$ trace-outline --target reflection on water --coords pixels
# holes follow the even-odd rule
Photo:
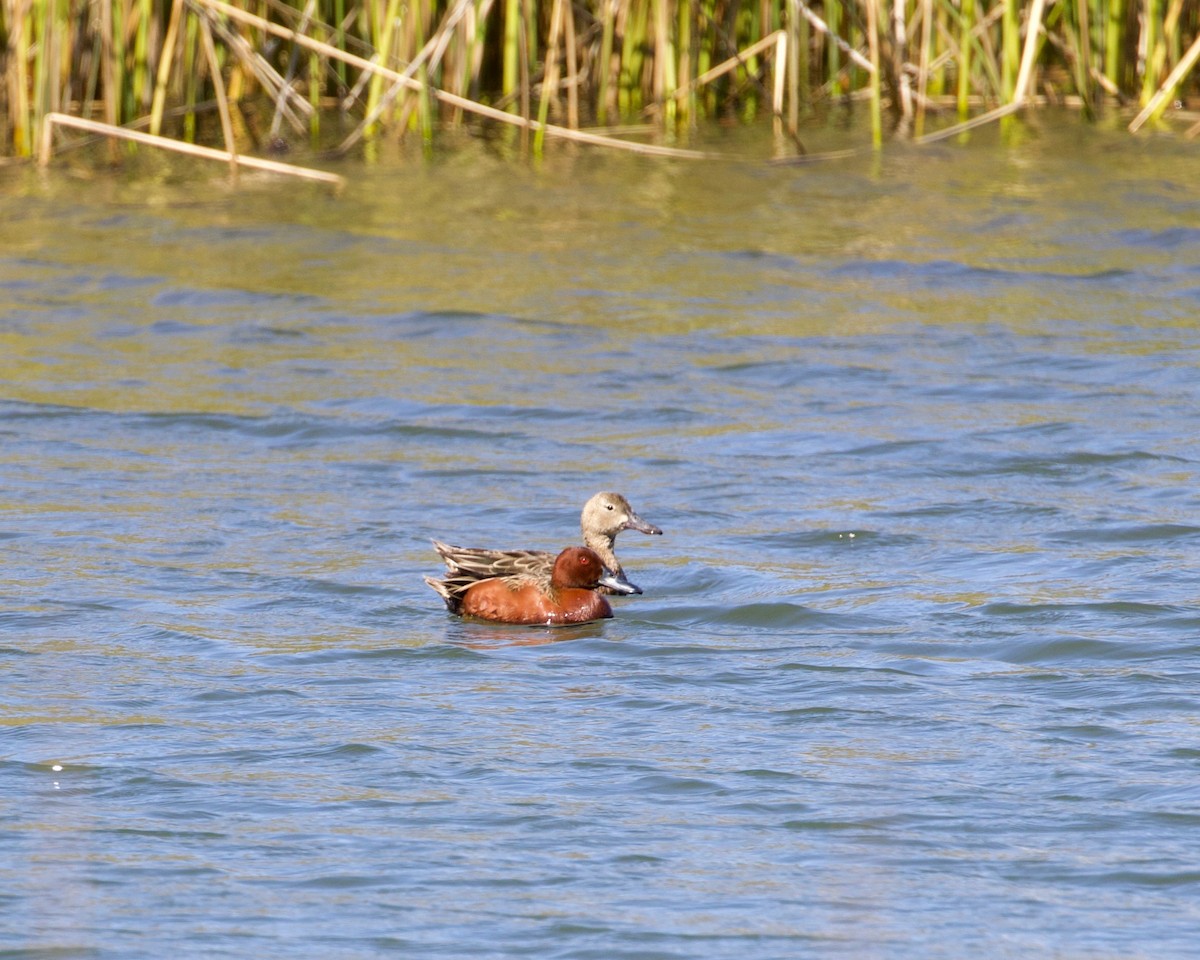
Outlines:
[[[360,173],[344,198],[268,181],[141,194],[133,183],[10,176],[0,232],[0,496],[3,777],[12,807],[0,833],[21,878],[5,894],[0,949],[30,956],[459,956],[772,958],[790,956],[1192,956],[1194,868],[1197,446],[1200,215],[1190,145],[1044,130],[1016,151],[981,144],[787,169],[752,163],[682,166],[581,154],[522,170],[477,157]],[[601,488],[623,491],[668,534],[620,541],[622,562],[646,595],[614,601],[614,620],[563,629],[501,627],[453,619],[420,578],[441,569],[429,539],[554,550],[576,541],[581,503]]]

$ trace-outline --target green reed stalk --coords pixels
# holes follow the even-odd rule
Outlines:
[[[199,16],[192,12],[187,18],[183,56],[183,68],[185,80],[185,89],[184,98],[187,109],[184,118],[184,127],[183,134],[185,141],[194,143],[196,132],[196,108],[198,93],[198,76],[197,64],[199,49]]]
[[[430,74],[427,58],[422,60],[418,69],[417,78],[422,85],[418,95],[417,121],[425,148],[431,148],[433,141],[434,107],[430,95]],[[425,6],[421,5],[418,0],[412,15],[413,35],[410,50],[406,52],[405,59],[411,60],[418,50],[424,50],[429,28],[432,24],[432,4]],[[427,24],[427,15],[431,20]]]
[[[739,47],[745,46],[744,38],[765,36],[766,27],[760,16],[762,8],[754,5],[750,5],[741,9],[741,15],[736,21],[736,28],[734,32],[735,45]],[[760,72],[761,57],[757,54],[745,59],[744,63],[734,72],[739,87],[745,87],[750,79],[758,76]],[[757,97],[746,97],[743,101],[742,115],[744,122],[752,122],[757,115]]]
[[[137,7],[137,28],[134,40],[134,57],[132,81],[127,93],[127,106],[126,119],[132,119],[147,108],[150,104],[151,85],[149,80],[150,74],[149,58],[151,54],[150,47],[150,30],[155,27],[152,0],[139,0]]]
[[[571,0],[564,0],[564,44],[566,56],[567,125],[569,129],[579,129],[579,111],[578,96],[579,82],[577,37],[576,39],[574,9]]]
[[[10,42],[15,50],[15,62],[12,66],[15,76],[14,84],[16,109],[13,121],[13,138],[17,156],[31,156],[33,151],[34,135],[29,96],[29,78],[28,73],[32,19],[22,12],[15,17],[11,27],[15,35],[10,37]]]
[[[527,71],[532,74],[534,65],[540,61],[540,43],[539,26],[542,20],[541,14],[538,4],[538,0],[526,0],[525,12],[526,34],[526,52],[525,59]]]
[[[598,79],[595,110],[597,123],[603,126],[608,123],[608,113],[610,109],[615,15],[615,0],[601,0],[601,39],[599,59],[596,64]]]
[[[882,149],[882,92],[881,88],[882,76],[879,35],[879,26],[883,13],[879,6],[884,0],[866,0],[867,12],[867,29],[870,61],[874,69],[870,81],[870,112],[872,135],[872,145],[876,151]]]
[[[697,38],[694,44],[695,50],[695,76],[701,76],[714,66],[715,59],[712,46],[716,11],[716,0],[699,0],[697,23]],[[714,101],[714,88],[710,86],[701,91],[695,91],[692,100],[694,115],[702,102],[707,110],[711,111]]]
[[[346,46],[344,26],[345,20],[345,9],[344,0],[334,0],[333,7],[333,24],[334,30],[332,42],[335,47],[345,50]],[[333,67],[337,80],[339,92],[347,87],[346,70],[346,65],[340,61],[334,61]]]
[[[645,61],[643,46],[646,40],[646,28],[649,4],[646,0],[628,0],[624,34],[621,47],[621,63],[618,99],[620,113],[623,118],[629,117],[641,109],[643,103],[641,83],[641,76]]]
[[[1076,88],[1081,100],[1083,115],[1089,119],[1093,118],[1093,95],[1094,87],[1091,77],[1093,55],[1090,19],[1089,0],[1075,0],[1076,49],[1077,53],[1073,67]]]
[[[917,93],[914,122],[913,135],[917,138],[923,135],[924,129],[926,95],[929,87],[930,55],[932,40],[933,7],[932,0],[920,0],[921,20],[921,34],[919,60]]]
[[[1172,60],[1177,62],[1180,54],[1177,29],[1182,12],[1183,0],[1172,0],[1157,32],[1157,41],[1150,56],[1146,72],[1147,77],[1153,78],[1156,93],[1161,81],[1158,80],[1166,71],[1169,46]]]
[[[517,112],[516,101],[517,97],[520,71],[519,63],[520,57],[521,6],[523,0],[504,0],[504,22],[501,95],[510,101],[509,112]]]
[[[581,0],[551,0],[539,10],[536,0],[469,0],[472,9],[458,8],[461,26],[437,35],[438,53],[411,70],[422,83],[391,115],[410,120],[428,145],[441,116],[451,125],[464,115],[457,105],[440,114],[431,86],[482,101],[497,93],[481,86],[495,65],[500,91],[513,111],[546,119],[555,112],[565,70],[567,125],[578,126],[582,95],[590,99],[595,120],[605,125],[654,103],[663,133],[732,107],[750,121],[778,89],[787,100],[786,128],[795,135],[811,79],[826,83],[834,97],[867,84],[871,97],[873,143],[882,142],[882,72],[866,78],[829,34],[813,38],[801,10],[814,5],[834,32],[853,46],[871,46],[896,80],[896,103],[904,116],[907,60],[919,63],[912,123],[920,128],[924,104],[952,79],[958,113],[965,120],[976,95],[1011,103],[1022,80],[1064,63],[1090,117],[1101,68],[1106,88],[1134,92],[1157,108],[1170,99],[1160,83],[1200,32],[1200,9],[1193,0],[1050,0],[1042,23],[1052,51],[1021,40],[1024,9],[1043,10],[1040,0],[827,0]],[[195,105],[212,89],[200,64],[198,23],[180,0],[6,0],[0,30],[6,42],[0,103],[6,148],[23,156],[33,152],[42,115],[78,103],[78,112],[121,124],[148,112],[152,132],[160,131],[169,108],[185,103],[184,136],[196,139]],[[297,29],[328,37],[335,49],[360,48],[359,38],[369,38],[383,61],[410,59],[460,0],[308,0],[310,13]],[[366,71],[359,79],[341,63],[329,70],[327,52],[307,56],[311,136],[316,143],[324,82],[344,96],[348,77],[369,110],[391,105],[383,99],[390,84]],[[787,32],[787,62],[774,63],[778,50],[756,49],[722,79],[696,89],[691,81],[737,51],[753,46],[781,25]],[[231,75],[231,99],[255,87],[247,60]],[[1182,70],[1170,80],[1182,94],[1197,89],[1197,74]],[[530,105],[530,75],[545,60],[540,101]],[[1145,52],[1145,71],[1135,79],[1134,47]],[[256,0],[265,15],[296,21]],[[1134,14],[1142,32],[1135,46],[1130,21]],[[591,20],[576,38],[576,14]],[[782,88],[763,81],[773,71]],[[544,150],[544,132],[534,148]]]
[[[489,13],[493,5],[493,0],[475,0],[475,8],[473,16],[473,24],[468,24],[467,30],[468,34],[469,53],[465,67],[468,79],[463,94],[477,100],[481,98],[481,73],[484,55],[486,51],[488,36]]]
[[[676,77],[680,86],[686,86],[686,93],[683,97],[673,96],[671,101],[677,110],[676,122],[683,124],[690,124],[694,122],[696,114],[696,92],[692,81],[695,76],[692,71],[694,38],[692,28],[696,12],[695,0],[681,0],[678,5],[677,40],[679,55]]]
[[[935,46],[938,38],[950,38],[951,34],[949,13],[944,3],[938,2],[933,13],[933,24],[931,28],[932,35],[929,55],[937,60],[931,60],[930,72],[927,82],[927,95],[931,97],[940,97],[946,93],[947,85],[946,61],[942,61]]]
[[[47,93],[50,58],[53,44],[50,34],[51,28],[51,19],[48,3],[44,0],[35,0],[32,10],[30,35],[38,40],[33,49],[34,58],[32,84],[32,95],[29,101],[30,123],[34,144],[41,125],[41,119],[47,111]]]
[[[1011,102],[1019,70],[1021,50],[1019,27],[1019,12],[1017,0],[1003,0],[1002,27],[1001,88],[1002,101],[1006,104]]]
[[[1126,0],[1109,0],[1108,14],[1105,33],[1105,76],[1115,88],[1123,89],[1125,81],[1125,75],[1123,54],[1125,34],[1126,10]]]
[[[70,103],[70,77],[64,54],[68,54],[71,41],[69,11],[66,3],[53,0],[48,18],[50,29],[46,44],[48,48],[47,56],[49,85],[46,94],[46,112],[59,111]]]
[[[841,68],[839,46],[828,36],[825,41],[826,49],[826,69],[831,95],[835,97],[845,92],[840,78]],[[842,9],[839,0],[829,0],[826,6],[826,23],[832,36],[840,36],[842,27]],[[865,0],[868,9],[868,25],[874,15],[870,10],[875,0]],[[869,24],[867,33],[872,33]]]
[[[73,54],[87,66],[86,76],[83,80],[83,89],[81,99],[81,116],[85,119],[90,119],[95,108],[97,92],[99,88],[102,53],[102,41],[98,31],[92,31],[90,35],[83,31],[77,31],[77,45]]]
[[[655,79],[654,100],[661,105],[663,128],[667,131],[673,130],[676,122],[676,101],[674,94],[678,87],[674,46],[669,27],[668,0],[653,0],[655,29]]]
[[[310,52],[308,59],[309,102],[312,108],[309,127],[310,139],[310,144],[313,150],[319,149],[320,141],[321,85],[322,69],[320,57],[314,52]]]
[[[382,24],[375,23],[375,36],[373,44],[379,58],[379,62],[385,65],[389,63],[392,55],[394,27],[399,15],[401,0],[388,0]],[[384,77],[374,73],[368,86],[368,96],[366,104],[367,115],[374,113],[383,95]],[[378,124],[371,124],[363,135],[367,140],[372,139],[378,132]]]
[[[1162,15],[1161,0],[1144,0],[1142,23],[1143,35],[1143,47],[1147,52],[1147,58],[1140,97],[1141,106],[1145,106],[1156,93],[1161,71],[1161,65],[1166,53],[1160,54],[1159,49],[1162,43],[1160,22]]]

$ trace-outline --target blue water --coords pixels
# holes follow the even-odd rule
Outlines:
[[[15,178],[6,184],[0,239],[0,766],[1,958],[323,957],[737,958],[1191,958],[1200,932],[1200,430],[1200,211],[1192,146],[1048,131],[1016,149],[985,144],[828,168],[678,167],[588,155],[529,171],[477,159],[362,173],[343,198],[268,180],[182,188]],[[617,550],[645,596],[617,600],[614,620],[570,629],[510,628],[454,620],[420,579],[440,566],[427,540],[554,549],[576,542],[582,502],[601,488],[622,491],[664,537],[623,534]]]

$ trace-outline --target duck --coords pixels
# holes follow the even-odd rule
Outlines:
[[[581,513],[581,527],[583,544],[599,556],[604,567],[613,577],[613,583],[601,585],[599,592],[610,595],[643,594],[642,589],[629,581],[614,551],[615,538],[622,530],[635,530],[648,535],[662,535],[662,529],[641,519],[624,496],[613,492],[598,492],[586,502]],[[501,550],[461,547],[434,540],[433,546],[446,563],[448,578],[468,577],[479,580],[500,576],[522,575],[547,581],[556,560],[556,554],[537,550]]]
[[[451,569],[442,580],[425,576],[424,581],[443,598],[449,611],[454,614],[498,623],[520,625],[556,625],[585,623],[614,616],[610,604],[596,589],[600,586],[620,586],[614,575],[607,571],[598,553],[586,547],[567,547],[555,556],[547,576],[542,568],[524,569],[509,574],[479,579],[471,573],[457,574]]]

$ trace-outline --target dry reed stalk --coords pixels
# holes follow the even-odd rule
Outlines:
[[[1033,0],[1027,23],[1026,39],[1019,70],[1010,102],[1019,104],[1024,102],[1028,89],[1037,51],[1038,39],[1042,24],[1042,17],[1046,0]]]
[[[473,7],[473,0],[458,0],[457,4],[447,15],[435,33],[400,75],[409,80],[427,60],[436,65],[440,60],[458,23]],[[391,105],[399,93],[406,88],[403,80],[396,80],[372,110],[368,111],[353,132],[332,152],[336,155],[344,154],[362,139],[370,128]]]
[[[167,89],[176,46],[179,26],[182,16],[184,0],[173,0],[165,38],[162,44],[151,110],[150,132],[156,135],[160,133],[163,114],[165,106]]]
[[[292,90],[292,81],[299,55],[299,48],[293,47],[289,58],[287,75],[282,78],[283,82],[276,95],[274,112],[268,137],[273,141],[278,137],[288,92]],[[299,32],[306,32],[311,21],[316,4],[316,0],[307,0],[300,21]],[[314,108],[313,116],[317,115]]]
[[[233,161],[243,167],[327,183],[342,188],[346,181],[339,175],[269,160],[232,154],[226,151],[196,145],[60,113],[51,113],[44,116],[38,165],[45,166],[50,162],[53,150],[52,131],[54,126],[64,126],[108,137],[148,145],[199,158],[228,162]]]
[[[484,31],[488,16],[495,0],[482,0],[473,14],[474,22],[470,26],[471,35],[475,38],[472,42],[472,52],[469,67],[469,72],[473,79],[469,89],[473,95],[469,98],[478,100],[480,95],[479,79],[481,75],[485,52]],[[481,25],[477,29],[475,22]]]
[[[1092,114],[1093,91],[1089,81],[1092,73],[1092,62],[1093,58],[1090,19],[1090,0],[1076,0],[1076,22],[1078,26],[1078,68],[1076,72],[1076,88],[1083,101],[1084,112],[1090,118]]]
[[[1165,17],[1157,31],[1157,40],[1152,54],[1148,55],[1146,69],[1146,77],[1151,80],[1160,76],[1165,68],[1169,39],[1175,35],[1179,20],[1182,14],[1183,0],[1172,0]]]
[[[944,140],[1014,114],[1022,108],[1024,103],[1009,103],[968,120],[914,140],[916,145],[924,145]]]
[[[897,129],[898,136],[907,137],[911,129],[913,114],[913,98],[910,79],[906,70],[907,52],[907,38],[905,0],[893,0],[893,33],[892,40],[893,68],[899,101],[900,119]]]
[[[565,5],[564,32],[564,43],[566,51],[567,111],[567,126],[571,129],[578,129],[579,121],[578,87],[579,83],[574,15],[574,11],[571,0],[561,0]]]
[[[519,77],[520,113],[523,124],[519,127],[520,137],[520,148],[522,155],[528,151],[531,113],[531,90],[530,59],[533,55],[529,38],[535,28],[531,8],[533,0],[519,0],[521,11],[521,26],[517,37]]]
[[[229,160],[231,177],[237,178],[237,159],[236,147],[224,84],[207,16],[200,16],[201,38],[206,59],[217,102],[221,125]]]
[[[776,43],[773,66],[774,70],[774,83],[772,97],[772,108],[775,131],[777,136],[782,132],[785,80],[789,62],[787,57],[788,37],[786,31],[782,30],[775,31]]]
[[[303,132],[304,124],[301,115],[309,116],[313,109],[274,68],[245,38],[214,17],[209,16],[208,20],[210,27],[230,51],[236,56],[246,72],[254,76],[267,94],[277,101],[277,107],[282,107],[282,112],[296,133]],[[206,13],[192,0],[187,0],[200,14]]]
[[[787,74],[788,78],[788,104],[787,131],[794,140],[798,136],[800,104],[802,99],[807,100],[808,94],[806,87],[808,64],[807,56],[801,54],[806,51],[809,36],[806,22],[799,14],[799,5],[797,0],[787,0],[788,6],[787,28],[789,37]]]
[[[192,2],[224,14],[231,19],[257,27],[266,32],[362,70],[377,73],[382,77],[397,80],[409,89],[416,91],[422,86],[419,81],[359,56],[341,50],[219,0],[192,0]],[[699,159],[712,158],[712,153],[624,141],[601,135],[572,130],[551,124],[545,124],[547,134],[563,139],[644,154],[685,159]],[[535,131],[539,124],[486,105],[431,87],[430,94],[441,102],[495,121]]]
[[[746,61],[773,46],[778,50],[782,39],[786,44],[786,33],[782,30],[778,30],[763,38],[697,77],[688,84],[678,88],[673,95],[676,99],[685,96],[691,88],[703,86],[745,64]]]
[[[1165,107],[1167,99],[1178,84],[1191,70],[1200,58],[1200,36],[1198,36],[1171,73],[1163,82],[1159,89],[1129,125],[1129,132],[1137,132],[1152,116]]]
[[[798,8],[806,20],[820,33],[828,38],[835,49],[841,50],[858,66],[870,74],[875,74],[877,66],[864,56],[833,29],[819,16],[812,12],[803,0],[796,0]],[[836,5],[832,5],[832,9],[836,9]]]
[[[558,73],[557,60],[560,33],[562,29],[563,9],[563,0],[551,0],[552,5],[550,29],[538,108],[538,119],[539,127],[535,134],[533,150],[536,156],[542,156],[545,138],[545,125],[548,119],[549,102],[557,86],[557,77]]]
[[[786,157],[775,157],[766,161],[767,165],[774,166],[797,166],[844,160],[862,156],[864,151],[857,149],[844,150],[815,153],[806,153],[801,155]]]
[[[113,0],[101,0],[101,9],[100,26],[102,45],[102,67],[104,94],[104,114],[107,122],[116,126],[118,109],[117,58],[114,46]]]
[[[206,20],[211,42],[227,46],[223,71],[199,67],[205,44],[198,17],[184,17],[184,3],[198,11],[218,9],[200,0],[4,0],[0,20],[5,39],[0,133],[16,153],[37,151],[41,115],[60,110],[104,117],[114,126],[147,111],[152,134],[159,131],[172,95],[191,107],[206,94],[197,80],[207,72],[226,86],[218,97],[240,138],[239,113],[229,110],[245,83],[260,85],[278,104],[271,131],[284,115],[298,132],[308,123],[315,138],[322,97],[333,76],[343,78],[333,92],[343,98],[354,61],[307,45],[300,39],[340,39],[328,47],[343,52],[373,38],[379,64],[407,65],[410,82],[397,84],[392,73],[362,68],[345,108],[370,87],[367,127],[378,126],[397,96],[405,101],[394,115],[418,123],[428,142],[432,135],[437,100],[452,124],[468,113],[516,126],[542,150],[545,138],[578,128],[581,96],[587,91],[598,123],[654,109],[660,135],[669,136],[699,115],[738,106],[745,120],[769,104],[777,134],[787,106],[787,128],[794,136],[811,72],[827,56],[826,89],[881,104],[888,82],[901,134],[910,121],[916,141],[924,142],[925,107],[954,70],[961,118],[981,100],[1012,106],[1039,103],[1039,67],[1047,67],[1047,89],[1054,92],[1059,61],[1067,65],[1065,98],[1089,113],[1093,98],[1139,94],[1154,118],[1178,91],[1192,92],[1191,65],[1178,72],[1200,22],[1194,0],[987,0],[856,0],[823,0],[817,17],[811,0],[591,0],[574,11],[567,0],[509,0],[496,9],[493,0],[376,0],[348,5],[342,0],[257,0],[237,6],[288,26],[283,33],[226,13]],[[489,115],[481,102],[494,66],[506,68],[509,97],[496,105],[520,114],[516,123]],[[277,70],[250,45],[260,45],[261,31],[293,41],[287,67]],[[663,150],[594,133],[605,145],[654,153]],[[565,99],[566,129],[548,124]],[[194,136],[196,115],[184,113],[185,136]],[[961,131],[1011,112],[988,112]],[[453,35],[434,24],[459,21]],[[531,104],[531,80],[543,84]],[[887,78],[879,75],[879,59],[886,58]],[[874,61],[863,56],[874,41]]]
[[[1121,92],[1106,75],[1101,73],[1094,67],[1091,69],[1091,79],[1107,93],[1114,98],[1120,98]]]

